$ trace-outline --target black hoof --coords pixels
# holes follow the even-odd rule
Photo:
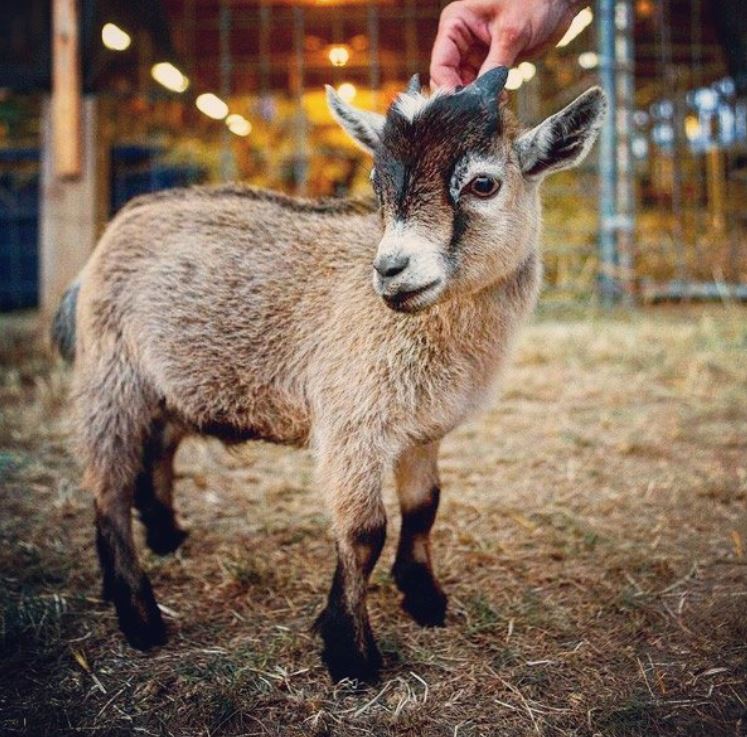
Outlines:
[[[116,610],[120,629],[131,646],[139,650],[146,651],[166,643],[167,639],[166,628],[152,592],[150,584],[145,578],[136,593],[124,585],[118,585],[116,581],[112,587],[112,597]]]
[[[403,592],[402,608],[407,613],[421,626],[428,627],[444,627],[448,599],[426,566],[418,563],[409,563],[404,565],[394,566],[393,575],[399,590]]]
[[[321,636],[324,644],[321,657],[334,683],[347,678],[363,683],[376,683],[379,679],[379,672],[383,662],[369,626],[365,634],[366,647],[365,652],[361,651],[355,640],[353,619],[343,612],[325,609],[318,618],[314,626]]]
[[[157,620],[151,620],[147,622],[140,622],[133,625],[125,626],[120,618],[120,627],[128,642],[133,648],[142,651],[148,651],[156,647],[164,645],[167,641],[167,634],[165,625],[161,619]]]
[[[379,681],[379,673],[382,663],[381,656],[377,648],[365,655],[354,649],[339,649],[325,644],[321,656],[332,680],[336,683],[346,678],[358,681],[360,683],[372,684]]]
[[[447,607],[447,596],[441,591],[435,588],[428,592],[413,591],[405,594],[402,601],[402,609],[411,616],[418,625],[425,627],[443,627],[445,623],[445,618]]]
[[[188,536],[188,532],[174,525],[169,526],[149,527],[146,532],[146,543],[151,550],[158,555],[166,555],[175,552]]]

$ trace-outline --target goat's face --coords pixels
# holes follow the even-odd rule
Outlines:
[[[505,67],[491,71],[460,91],[424,97],[416,77],[384,116],[351,108],[328,86],[328,102],[336,119],[358,144],[373,155],[372,183],[378,199],[385,230],[373,262],[373,287],[391,308],[403,312],[417,312],[451,296],[475,292],[513,273],[535,246],[539,217],[536,185],[547,173],[576,165],[584,158],[596,136],[607,104],[600,88],[591,89],[531,131],[517,135],[510,116],[499,108],[499,99],[507,74]]]

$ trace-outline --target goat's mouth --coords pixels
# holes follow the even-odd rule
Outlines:
[[[396,311],[410,313],[419,311],[431,305],[439,290],[441,283],[441,279],[437,279],[423,286],[409,290],[404,290],[391,294],[384,294],[382,297],[386,304],[392,309]]]

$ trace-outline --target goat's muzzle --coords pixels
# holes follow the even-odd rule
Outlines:
[[[396,311],[410,313],[419,311],[432,304],[432,299],[440,289],[441,283],[439,279],[417,288],[399,290],[391,294],[384,293],[382,296],[386,304],[392,309]]]

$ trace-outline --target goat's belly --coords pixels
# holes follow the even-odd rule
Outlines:
[[[207,403],[198,402],[193,404],[183,399],[174,403],[168,403],[170,412],[194,432],[215,437],[229,444],[258,440],[299,447],[307,446],[310,433],[310,421],[307,409],[288,397],[284,397],[268,392],[254,392],[249,396],[242,397],[241,401],[221,402],[220,393],[213,394]]]

